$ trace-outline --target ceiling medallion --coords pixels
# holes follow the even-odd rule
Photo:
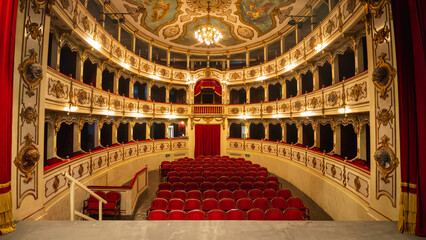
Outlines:
[[[201,43],[204,43],[209,46],[210,44],[215,43],[216,43],[223,37],[219,30],[213,26],[210,22],[210,0],[206,3],[208,4],[207,11],[207,23],[204,25],[198,28],[195,32],[195,36],[197,40]]]

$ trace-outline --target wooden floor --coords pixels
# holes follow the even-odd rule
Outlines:
[[[336,240],[390,240],[425,239],[409,235],[404,235],[397,232],[397,222],[368,222],[310,221],[104,221],[100,222],[78,221],[74,222],[66,221],[22,221],[17,223],[16,231],[0,237],[1,240],[29,239],[34,240],[94,240],[98,239],[105,240],[119,240],[123,239],[130,240],[160,240],[164,239],[177,240],[206,240],[210,239],[227,240],[237,240],[241,239],[248,240],[282,240],[286,239],[295,240],[315,240],[319,239]]]

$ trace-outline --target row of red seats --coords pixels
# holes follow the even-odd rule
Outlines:
[[[103,214],[110,214],[114,215],[114,219],[121,215],[121,197],[120,193],[113,191],[111,191],[105,194],[105,193],[101,191],[97,191],[96,194],[107,201],[107,203],[103,205]],[[98,199],[92,196],[89,197],[89,198],[84,201],[84,205],[83,210],[86,214],[99,214],[99,204]]]
[[[168,211],[175,210],[183,210],[187,211],[199,209],[205,211],[209,211],[214,209],[218,209],[226,211],[233,209],[238,209],[243,211],[247,211],[254,208],[258,208],[265,211],[272,208],[283,210],[290,208],[294,208],[299,209],[304,217],[309,218],[309,211],[303,204],[300,198],[289,198],[287,202],[286,198],[276,197],[270,200],[263,198],[257,198],[253,200],[248,198],[243,198],[236,200],[229,198],[224,198],[219,200],[211,198],[204,199],[203,201],[196,199],[188,199],[184,200],[177,198],[173,198],[169,200],[161,198],[157,198],[152,201],[151,206],[147,211],[147,217],[152,210],[164,210]]]
[[[209,177],[197,176],[193,177],[187,176],[182,177],[176,176],[172,176],[167,178],[167,182],[171,183],[172,184],[176,182],[181,182],[185,183],[190,182],[195,182],[199,183],[204,182],[204,181],[213,183],[218,182],[239,182],[237,183],[246,182],[262,182],[267,183],[265,182],[273,181],[279,183],[278,178],[274,176],[267,176],[269,177],[259,176],[255,177],[249,176],[239,177],[241,176],[231,176],[233,177],[223,176],[218,177],[214,176],[207,176]]]
[[[178,198],[183,200],[190,199],[196,199],[201,200],[209,198],[217,199],[230,198],[236,200],[243,198],[257,199],[258,198],[265,198],[269,200],[276,197],[280,197],[286,199],[288,199],[292,197],[291,191],[287,189],[283,189],[277,190],[269,189],[261,190],[257,189],[253,189],[248,192],[244,190],[236,190],[232,191],[228,190],[223,190],[219,191],[213,190],[209,190],[202,192],[198,190],[192,190],[187,192],[183,190],[169,191],[171,190],[161,190],[157,192],[157,198],[163,198],[167,200],[174,198]]]
[[[176,182],[172,184],[168,182],[160,183],[158,189],[159,190],[173,190],[171,191],[180,190],[187,190],[185,191],[196,190],[204,191],[208,190],[213,189],[218,191],[227,189],[232,191],[240,189],[248,191],[252,189],[258,189],[262,190],[269,189],[279,190],[279,184],[274,181],[270,181],[266,183],[258,181],[260,182],[240,182],[242,183],[234,182],[227,182],[229,183],[221,182],[217,182],[213,183],[209,182],[202,182],[198,184],[197,182],[190,182],[186,183],[180,182]]]
[[[184,171],[178,172],[174,171],[170,171],[164,176],[168,178],[176,176],[183,177],[187,176],[192,177],[201,176],[206,178],[207,177],[214,176],[218,177],[223,176],[231,177],[236,176],[242,177],[247,176],[257,177],[258,176],[268,177],[268,175],[269,175],[267,171],[235,171],[237,172],[231,171],[194,171],[190,172]]]
[[[155,210],[150,213],[148,217],[149,220],[304,220],[304,219],[300,211],[301,210],[289,208],[283,211],[276,209],[269,209],[265,211],[261,209],[254,208],[246,212],[236,209],[225,211],[217,209],[211,210],[206,213],[200,210],[192,210],[187,212],[180,210],[173,210],[169,212],[162,210]]]
[[[228,161],[217,161],[213,160],[209,161],[198,161],[196,160],[192,162],[187,162],[183,163],[175,161],[171,162],[162,163],[161,167],[164,167],[168,165],[172,167],[173,168],[179,168],[177,167],[186,168],[197,168],[201,167],[205,168],[214,167],[212,168],[220,167],[224,167],[245,168],[258,168],[262,167],[258,164],[253,164],[251,161],[241,162],[226,160]]]

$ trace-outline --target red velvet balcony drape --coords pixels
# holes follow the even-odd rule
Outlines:
[[[392,0],[392,6],[395,30],[398,71],[400,121],[401,171],[401,197],[400,202],[399,231],[422,236],[426,236],[426,149],[426,138],[424,134],[426,130],[426,95],[424,92],[426,88],[426,4],[425,0]]]
[[[212,155],[212,156],[216,155],[220,155],[220,125],[210,125],[196,124],[195,127],[195,151],[194,156],[196,157],[200,155]]]
[[[0,31],[3,35],[0,39],[0,66],[2,66],[2,70],[0,72],[0,103],[2,104],[2,108],[0,112],[0,118],[2,122],[0,125],[0,235],[13,231],[15,226],[12,220],[12,212],[11,189],[10,185],[11,181],[11,166],[12,162],[11,155],[11,143],[12,126],[13,84],[13,65],[14,57],[15,31],[17,8],[18,1],[4,0],[0,0],[1,7],[0,11],[2,18],[0,25]]]
[[[194,89],[194,96],[196,96],[202,92],[200,91],[204,88],[210,88],[214,89],[214,92],[220,96],[222,95],[222,89],[220,84],[218,81],[211,79],[206,79],[198,81]]]

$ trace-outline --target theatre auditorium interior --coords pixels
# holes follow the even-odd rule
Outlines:
[[[416,239],[426,235],[426,91],[426,2],[421,0],[1,0],[1,20],[0,136],[0,239],[331,239]]]

